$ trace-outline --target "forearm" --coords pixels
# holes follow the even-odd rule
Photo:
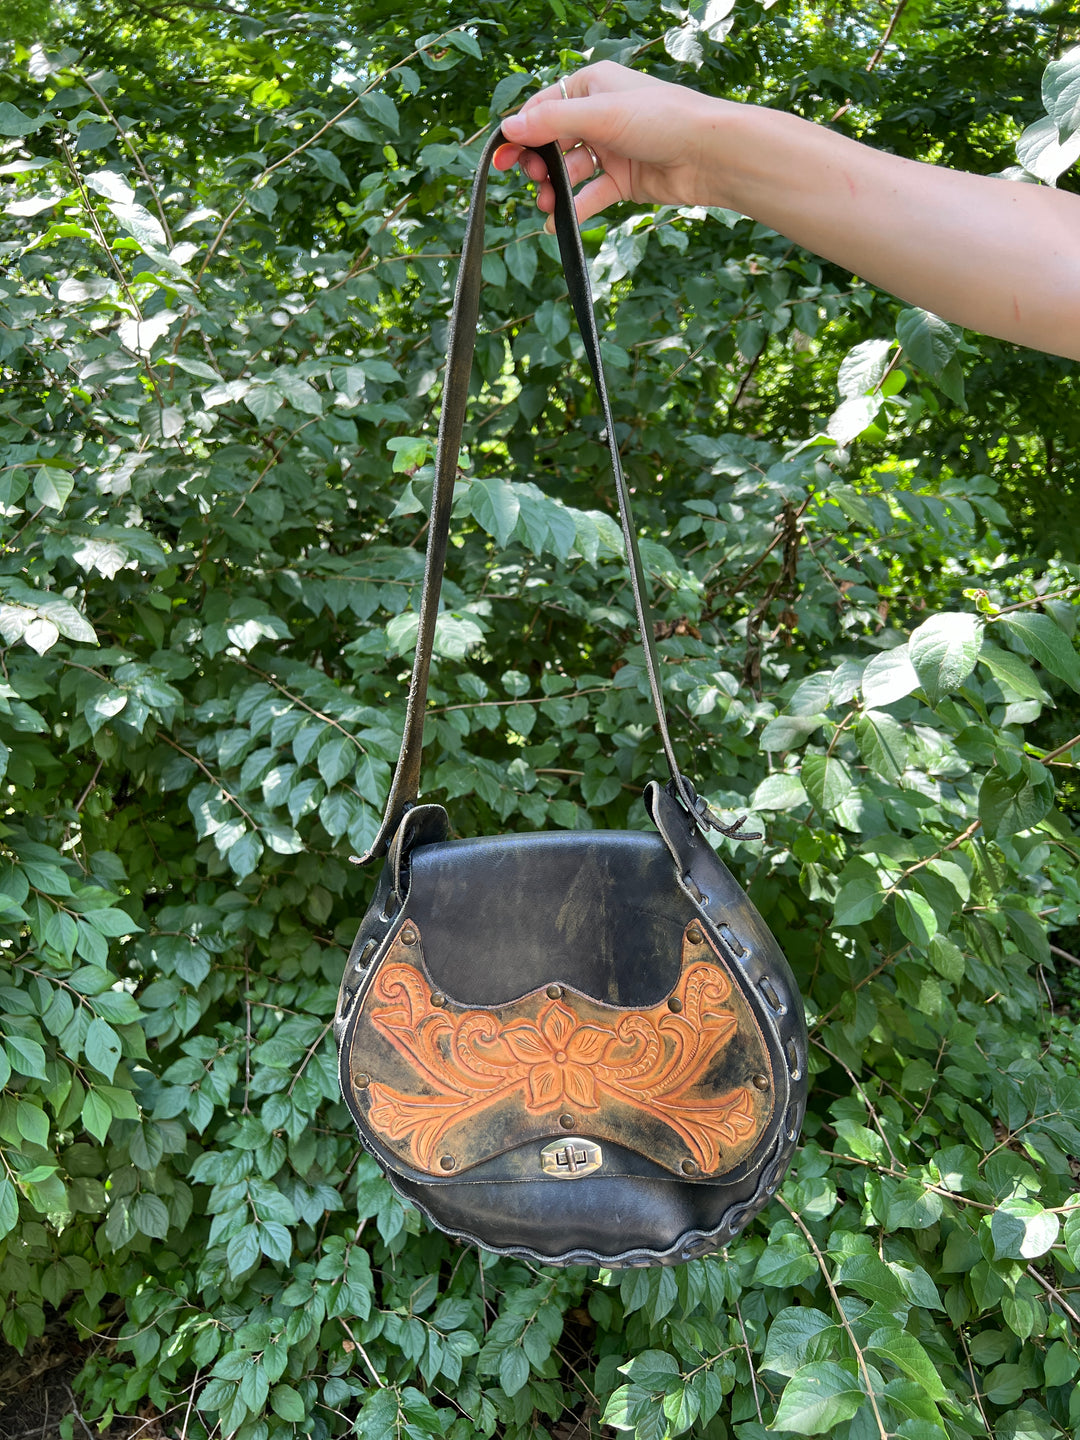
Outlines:
[[[818,254],[908,301],[962,326],[1080,360],[1080,198],[1053,189],[963,173],[886,154],[791,115],[758,107],[711,101],[701,114],[703,174],[712,159],[719,184],[713,201],[742,211]]]

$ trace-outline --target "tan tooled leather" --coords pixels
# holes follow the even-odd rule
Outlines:
[[[768,1052],[756,1020],[701,926],[693,922],[683,932],[680,977],[668,998],[648,1010],[605,1005],[559,983],[540,988],[507,1005],[468,1009],[434,990],[423,961],[423,941],[415,922],[405,921],[363,1000],[350,1039],[349,1072],[373,1136],[407,1165],[434,1176],[456,1173],[531,1141],[541,1142],[573,1132],[627,1147],[681,1176],[714,1177],[731,1169],[750,1152],[773,1112],[773,1077]]]

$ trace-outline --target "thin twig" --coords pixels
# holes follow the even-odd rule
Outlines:
[[[1048,753],[1038,757],[1042,763],[1049,763],[1059,756],[1070,750],[1078,744],[1080,744],[1080,734],[1063,745]]]
[[[753,1356],[750,1348],[738,1300],[735,1300],[735,1307],[738,1321],[749,1364],[750,1376],[753,1396],[759,1424],[764,1424],[756,1380]]]
[[[77,815],[81,811],[89,796],[95,787],[104,762],[100,759],[90,780],[79,797],[75,804],[74,809]]]
[[[195,1378],[190,1389],[184,1419],[180,1436],[180,1440],[187,1440],[188,1425],[194,1401],[195,1394],[201,1373],[201,1367],[196,1372]]]
[[[973,1395],[983,1421],[988,1436],[994,1434],[982,1404],[982,1398],[979,1391],[969,1347],[962,1326],[956,1326],[958,1331],[964,1351],[972,1384]]]
[[[141,158],[105,98],[94,86],[91,80],[80,72],[74,71],[95,97],[109,119],[115,127],[121,140],[129,151],[144,181],[151,193],[162,224],[168,246],[172,250],[173,240],[166,214],[157,190]]]
[[[345,1331],[350,1341],[356,1350],[360,1354],[368,1368],[376,1385],[380,1388],[387,1388],[387,1382],[380,1377],[363,1346],[355,1337],[347,1322],[341,1317],[336,1317],[338,1322]]]
[[[1080,1330],[1080,1316],[1063,1298],[1060,1291],[1044,1278],[1033,1265],[1027,1265],[1026,1271],[1047,1293],[1055,1303],[1059,1304]]]
[[[866,73],[871,73],[876,67],[883,55],[886,47],[909,0],[899,0],[891,16],[878,46],[865,67]],[[844,104],[839,107],[830,118],[829,123],[833,123],[844,115],[851,105],[851,100],[845,100]]]
[[[363,98],[383,83],[389,75],[416,57],[420,53],[415,50],[397,63],[378,75],[364,91],[360,93],[297,147],[262,171],[243,194],[234,208],[224,219],[208,250],[206,257],[195,279],[197,287],[232,221],[248,201],[248,197],[274,173],[306,150],[324,134],[335,126],[360,104]],[[441,37],[435,37],[434,44]]]
[[[815,1040],[815,1045],[825,1053],[844,1070],[852,1084],[866,1105],[869,1116],[882,1139],[895,1167],[899,1163],[881,1124],[875,1107],[867,1094],[852,1071],[842,1059],[831,1051],[819,1040]]]
[[[254,818],[245,808],[239,800],[228,790],[220,779],[206,766],[204,762],[170,737],[159,731],[158,738],[183,755],[199,768],[206,777],[218,788],[225,799],[234,805],[258,833],[260,827]]]
[[[914,1177],[907,1171],[886,1166],[874,1161],[822,1148],[821,1153],[842,1161],[859,1165],[873,1170],[878,1173],[888,1175],[900,1179],[913,1179],[926,1190],[957,1203],[969,1205],[991,1213],[998,1207],[977,1201],[966,1196],[946,1189],[918,1177]]]
[[[1048,942],[1049,948],[1052,953],[1064,959],[1077,966],[1080,966],[1080,958],[1053,944]]]
[[[891,1440],[884,1424],[876,1400],[865,1357],[841,1303],[825,1259],[810,1230],[796,1210],[781,1196],[775,1197],[799,1227],[815,1255],[843,1328],[855,1353],[876,1422],[880,1440]]]
[[[90,1440],[97,1440],[93,1432],[81,1414],[76,1403],[74,1395],[70,1387],[64,1382],[64,1388],[69,1397],[71,1403],[72,1413],[85,1431]]]
[[[933,854],[914,864],[904,871],[898,878],[884,893],[886,898],[896,892],[898,888],[908,877],[948,852],[957,848],[977,831],[982,823],[980,819],[976,819],[963,831]]]
[[[1015,611],[1043,604],[1046,600],[1072,597],[1080,587],[1074,584],[1059,591],[1038,595],[1002,608],[995,613],[990,619],[990,623],[995,623],[1000,617]]]

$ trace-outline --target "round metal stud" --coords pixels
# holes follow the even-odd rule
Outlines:
[[[447,996],[441,992],[433,992],[430,997],[430,1002],[433,1007],[444,1007],[447,1003]]]
[[[370,1076],[365,1073],[359,1073],[354,1078],[354,1084],[361,1089],[367,1088],[370,1084]]]
[[[406,925],[401,932],[401,939],[403,944],[407,946],[412,946],[416,944],[418,937],[417,932],[414,927],[410,925]]]
[[[677,997],[673,996],[668,999],[667,1003],[669,1010],[673,1013],[679,1013],[684,1009],[682,1000]]]
[[[546,993],[549,999],[559,999],[563,997],[564,992],[562,986],[555,984],[547,986]]]
[[[444,1171],[449,1172],[456,1169],[457,1162],[455,1157],[449,1154],[441,1157],[439,1161],[440,1168]]]
[[[686,937],[689,943],[696,945],[703,942],[703,934],[699,926],[693,925],[688,928],[686,933]]]
[[[769,1088],[769,1080],[764,1074],[757,1074],[753,1076],[753,1083],[756,1089],[763,1092]]]
[[[700,1166],[693,1160],[688,1158],[681,1161],[681,1169],[683,1174],[688,1175],[696,1175],[700,1173]]]
[[[570,1130],[575,1127],[575,1119],[573,1114],[565,1113],[559,1116],[559,1124],[563,1129]]]

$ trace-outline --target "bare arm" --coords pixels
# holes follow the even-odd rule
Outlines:
[[[554,199],[542,160],[521,148],[559,139],[565,148],[586,141],[604,169],[578,192],[578,212],[582,220],[618,200],[726,206],[751,216],[806,248],[917,305],[962,326],[1059,355],[1080,359],[1080,198],[1051,188],[968,174],[889,155],[787,113],[707,97],[604,62],[567,76],[568,100],[552,87],[536,96],[502,127],[510,143],[495,159],[502,169],[520,160],[528,175],[540,183],[539,206],[550,212]],[[592,158],[583,146],[567,155],[572,181],[586,180],[593,170]]]

